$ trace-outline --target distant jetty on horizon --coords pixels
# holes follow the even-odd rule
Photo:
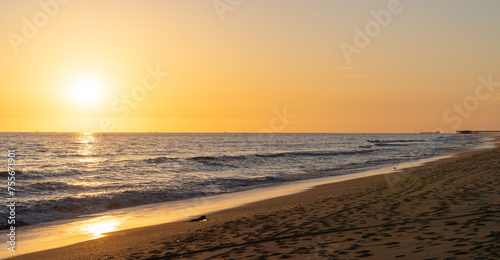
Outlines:
[[[500,130],[460,130],[455,133],[459,134],[500,134]]]

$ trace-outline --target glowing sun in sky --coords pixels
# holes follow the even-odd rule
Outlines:
[[[84,105],[91,105],[96,103],[102,98],[103,94],[103,83],[99,79],[91,77],[85,76],[87,77],[82,77],[78,78],[72,83],[71,90],[73,98],[77,103]]]

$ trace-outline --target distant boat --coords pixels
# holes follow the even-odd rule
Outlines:
[[[441,134],[441,132],[439,131],[435,131],[437,132],[420,132],[420,134]]]

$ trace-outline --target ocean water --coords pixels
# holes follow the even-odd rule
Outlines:
[[[433,134],[257,134],[222,133],[214,134],[180,133],[0,133],[1,159],[4,166],[0,176],[7,183],[7,150],[15,150],[16,170],[21,170],[16,175],[16,195],[18,199],[16,211],[16,224],[34,224],[138,205],[234,192],[277,183],[345,174],[439,155],[448,150],[470,148],[485,141],[475,135]],[[0,227],[7,227],[8,208],[0,207]],[[8,196],[6,187],[4,192],[0,193],[0,199],[7,201]]]

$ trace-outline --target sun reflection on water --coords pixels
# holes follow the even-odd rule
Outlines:
[[[79,162],[86,163],[91,163],[96,161],[96,159],[94,158],[88,158],[96,154],[96,147],[95,143],[96,141],[95,134],[93,133],[78,133],[76,139],[76,143],[80,144],[80,145],[77,152],[78,156],[82,156],[87,158],[83,158],[78,159]]]
[[[77,160],[80,162],[85,163],[97,162],[96,161],[98,160],[95,158],[81,158]]]
[[[86,224],[82,227],[82,231],[85,233],[91,234],[93,239],[99,238],[104,236],[105,232],[106,233],[112,232],[117,230],[117,226],[121,223],[116,220],[103,217],[104,218],[100,218],[92,220],[91,223]]]

